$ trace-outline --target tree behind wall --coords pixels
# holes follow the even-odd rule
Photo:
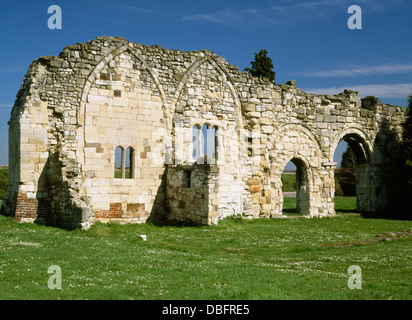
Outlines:
[[[339,176],[338,177],[340,186],[343,192],[343,196],[356,196],[356,173],[355,175],[356,158],[354,153],[348,144],[346,151],[342,155],[341,168],[339,172]]]
[[[8,184],[8,169],[0,169],[0,205],[2,200],[7,190]]]
[[[412,92],[408,98],[408,104],[407,115],[404,123],[403,124],[403,129],[402,146],[404,162],[405,170],[405,178],[410,192],[412,188]]]
[[[255,56],[255,60],[250,63],[252,67],[253,68],[246,68],[243,70],[254,76],[261,78],[266,78],[270,81],[274,83],[275,83],[275,74],[276,74],[273,70],[273,64],[272,59],[268,56],[268,52],[266,49],[262,49],[258,54],[254,52]]]

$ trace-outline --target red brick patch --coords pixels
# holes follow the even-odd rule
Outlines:
[[[27,193],[23,192],[19,192],[15,194],[15,205],[13,206],[14,212],[14,216],[16,221],[21,221],[21,219],[26,218],[37,219],[35,218],[39,217],[45,218],[50,215],[50,202],[46,200],[40,199],[27,199]]]
[[[96,218],[122,218],[122,207],[121,203],[110,203],[110,205],[109,210],[96,210],[95,213]]]

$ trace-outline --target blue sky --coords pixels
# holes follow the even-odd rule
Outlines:
[[[369,95],[376,95],[385,103],[407,106],[407,96],[412,90],[412,1],[406,0],[328,0],[306,1],[302,0],[256,1],[232,0],[196,0],[172,1],[160,0],[142,1],[122,0],[116,1],[100,0],[43,1],[45,0],[3,1],[0,13],[1,56],[0,63],[0,164],[8,164],[8,122],[17,91],[31,62],[41,56],[59,54],[65,46],[87,41],[102,35],[124,37],[130,41],[150,45],[156,44],[168,49],[191,50],[210,49],[243,71],[254,57],[253,53],[266,48],[274,63],[277,83],[284,83],[289,80],[296,80],[297,87],[311,93],[338,93],[347,88],[359,91],[362,97]],[[346,24],[349,18],[348,7],[354,4],[362,8],[362,30],[350,30]],[[46,24],[51,15],[46,12],[50,5],[59,5],[62,10],[62,30],[50,30]]]

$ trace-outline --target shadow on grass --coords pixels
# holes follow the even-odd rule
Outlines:
[[[297,210],[296,208],[291,208],[287,209],[283,209],[283,211],[281,212],[288,214],[300,214]]]
[[[359,214],[361,213],[359,212],[355,209],[341,209],[335,208],[335,213],[338,214],[346,214],[350,213]]]
[[[282,212],[283,215],[290,216],[299,216],[301,215],[297,209],[296,204],[296,198],[294,197],[284,197],[283,207]]]
[[[360,214],[360,213],[357,209],[357,202],[356,197],[346,196],[336,196],[335,199],[335,212],[337,215],[342,214]]]

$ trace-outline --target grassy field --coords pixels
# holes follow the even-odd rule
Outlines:
[[[412,221],[365,219],[359,216],[339,216],[332,218],[320,218],[268,219],[246,220],[239,218],[232,218],[220,221],[218,226],[198,227],[157,226],[149,224],[133,225],[97,224],[87,231],[76,230],[70,231],[31,224],[18,224],[11,218],[0,216],[0,299],[218,299],[412,299],[412,273],[411,269],[412,237],[383,241],[375,236],[388,232],[398,232],[412,229]],[[348,289],[348,268],[353,265],[360,266],[362,273],[362,289]],[[54,290],[48,289],[48,279],[55,274],[47,272],[52,264],[61,267],[62,287]],[[345,211],[350,206],[354,207],[354,199],[340,199]],[[139,235],[147,235],[147,241],[143,241]],[[293,210],[293,200],[288,208]]]
[[[114,175],[115,178],[122,178],[122,174],[121,170],[115,170]],[[125,178],[128,179],[130,178],[130,170],[126,169],[125,170]]]
[[[336,214],[340,215],[345,214],[352,214],[350,215],[356,214],[356,197],[347,197],[335,196],[335,210]],[[299,215],[296,209],[296,198],[290,197],[285,197],[283,200],[283,215]]]
[[[296,191],[296,174],[283,174],[281,175],[282,187],[282,191],[285,192],[292,192]]]

